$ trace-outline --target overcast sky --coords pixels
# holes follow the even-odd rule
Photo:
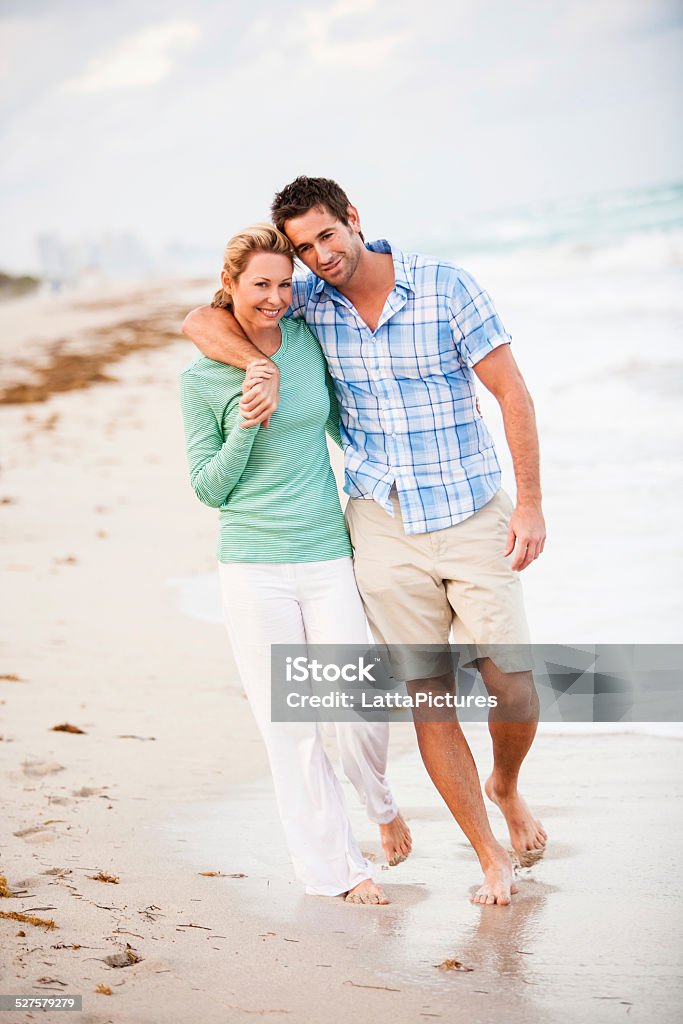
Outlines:
[[[228,0],[114,0],[103,5],[84,0],[0,0],[1,77],[0,126],[2,134],[0,269],[29,269],[36,265],[34,236],[53,230],[68,240],[105,231],[132,231],[154,250],[173,240],[221,248],[231,232],[266,215],[273,192],[299,173],[336,177],[360,208],[366,234],[389,236],[404,244],[446,233],[449,225],[483,212],[549,199],[683,178],[683,1],[673,0],[352,0],[233,3]]]

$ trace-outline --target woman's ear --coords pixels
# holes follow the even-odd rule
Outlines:
[[[231,279],[226,270],[224,268],[221,273],[221,283],[224,290],[227,294],[231,295],[232,289],[232,284]]]

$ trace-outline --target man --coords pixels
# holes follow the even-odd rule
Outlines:
[[[384,241],[364,245],[359,214],[339,185],[327,179],[299,177],[276,196],[271,209],[275,225],[286,233],[310,274],[294,284],[291,314],[304,317],[323,347],[338,395],[345,452],[347,515],[358,585],[376,642],[388,645],[446,644],[452,627],[456,640],[482,645],[517,645],[529,642],[518,574],[540,555],[546,542],[540,490],[538,445],[533,404],[509,348],[509,339],[490,300],[468,273],[448,263],[401,252]],[[485,791],[505,815],[513,848],[522,863],[531,863],[543,853],[547,835],[517,790],[518,774],[538,727],[538,701],[530,671],[502,671],[491,657],[479,657],[478,666],[489,694],[498,700],[488,719],[495,763]],[[457,720],[435,721],[414,717],[420,752],[433,782],[475,850],[485,876],[474,903],[508,905],[514,887],[510,857],[491,832],[474,760]],[[242,410],[247,426],[267,422],[277,406],[278,370],[242,336],[227,312],[204,307],[188,315],[183,330],[208,357],[247,369]],[[500,488],[500,470],[492,440],[478,412],[473,371],[500,403],[517,484],[516,508]],[[452,677],[438,674],[436,678],[409,678],[410,693],[451,691]]]

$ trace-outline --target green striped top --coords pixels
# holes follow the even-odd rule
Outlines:
[[[238,410],[246,371],[200,356],[181,374],[181,398],[191,483],[196,495],[204,504],[221,509],[217,559],[222,562],[266,562],[289,563],[330,560],[352,554],[327,447],[326,430],[341,447],[337,401],[321,347],[302,319],[283,318],[280,323],[282,343],[272,358],[281,371],[280,401],[268,427],[242,428],[244,418]]]

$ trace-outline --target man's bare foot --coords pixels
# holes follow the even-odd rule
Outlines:
[[[509,905],[511,901],[511,896],[519,891],[517,886],[513,882],[512,864],[508,855],[500,848],[501,853],[486,865],[482,864],[484,872],[484,883],[471,898],[471,902],[481,905]]]
[[[538,862],[544,855],[547,839],[547,835],[540,822],[533,815],[529,807],[516,788],[508,793],[496,788],[492,774],[485,784],[485,791],[490,800],[496,804],[504,815],[508,826],[512,848],[522,867],[529,867]]]
[[[386,824],[379,826],[382,846],[389,866],[396,866],[407,858],[412,849],[412,840],[410,830],[401,814],[397,813],[396,817]]]
[[[345,902],[357,904],[365,904],[386,905],[390,902],[381,888],[368,879],[361,882],[347,893],[345,897]]]

